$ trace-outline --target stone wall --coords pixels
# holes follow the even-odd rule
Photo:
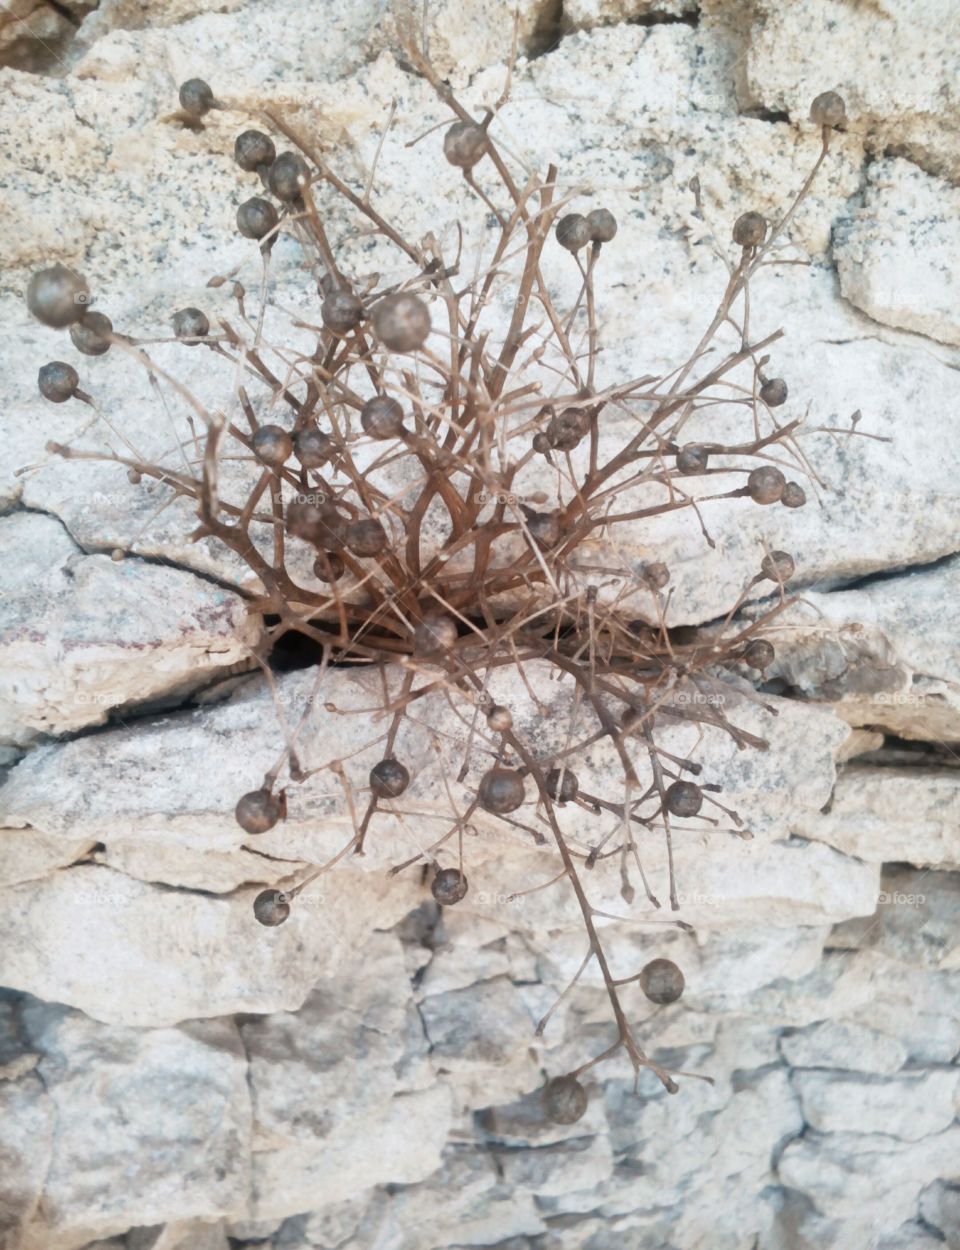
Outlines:
[[[674,576],[673,624],[705,625],[725,611],[754,570],[760,539],[794,553],[803,600],[780,619],[765,700],[778,712],[762,757],[708,745],[728,796],[750,819],[752,842],[709,831],[678,848],[682,913],[695,932],[624,927],[611,946],[619,967],[673,953],[688,977],[684,999],[651,1015],[644,1032],[659,1062],[708,1075],[673,1096],[615,1064],[597,1072],[586,1117],[566,1128],[543,1123],[537,1090],[610,1040],[601,986],[585,978],[540,1041],[532,1028],[583,958],[572,905],[556,894],[509,895],[544,875],[538,850],[493,823],[479,827],[468,900],[441,916],[419,878],[385,876],[404,842],[397,828],[317,888],[282,929],[253,931],[251,897],[337,847],[347,820],[334,793],[304,786],[286,823],[252,845],[231,818],[235,799],[278,750],[277,703],[247,657],[256,633],[243,569],[210,542],[190,543],[190,510],[164,509],[110,465],[52,459],[44,445],[75,433],[77,412],[38,399],[34,372],[64,341],[26,318],[21,295],[31,270],[54,259],[81,266],[119,329],[156,336],[179,305],[219,308],[209,278],[250,260],[232,225],[239,192],[231,145],[244,120],[224,109],[193,130],[176,118],[176,84],[199,74],[227,105],[284,107],[363,182],[393,102],[397,120],[378,162],[377,196],[411,231],[482,234],[485,215],[427,137],[445,112],[395,55],[389,1],[101,0],[100,6],[24,2],[0,17],[0,148],[3,469],[0,743],[9,768],[0,808],[0,1247],[4,1250],[437,1250],[474,1245],[516,1250],[923,1250],[960,1246],[960,875],[960,353],[960,14],[953,0],[519,0],[520,59],[498,133],[512,152],[610,204],[621,229],[600,289],[604,377],[663,370],[688,354],[725,281],[712,244],[746,208],[772,213],[801,184],[819,145],[806,111],[818,91],[841,89],[851,121],[793,226],[791,260],[758,283],[755,317],[788,333],[776,349],[794,415],[839,430],[858,409],[867,438],[819,437],[817,502],[798,513],[711,509],[712,550],[695,524],[663,518],[635,533],[636,554],[667,560]],[[433,58],[477,111],[502,91],[513,5],[494,0],[433,0],[428,26]],[[122,437],[158,451],[172,440],[151,387],[114,354],[81,365]],[[305,768],[344,730],[301,669],[278,680],[279,708],[309,715]],[[310,308],[295,247],[277,246],[277,277],[292,304]],[[363,706],[364,675],[343,673],[333,702]],[[709,222],[695,216],[687,183],[698,175]],[[597,874],[597,895],[614,906],[619,882]],[[186,380],[211,385],[198,358]],[[742,718],[764,717],[743,695]],[[365,240],[343,239],[355,260]]]

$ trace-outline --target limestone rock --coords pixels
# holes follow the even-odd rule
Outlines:
[[[838,778],[832,800],[824,812],[804,816],[797,829],[806,837],[827,842],[842,852],[873,863],[896,862],[955,869],[960,865],[960,770],[934,767],[914,768],[854,764],[844,769]]]
[[[791,1080],[799,1096],[804,1118],[811,1127],[821,1132],[882,1134],[913,1142],[949,1129],[958,1111],[957,1094],[960,1074],[953,1068],[915,1072],[904,1071],[894,1076],[871,1077],[850,1073],[799,1071],[793,1074]]]
[[[21,1229],[36,1213],[51,1162],[56,1115],[54,1104],[47,1094],[42,1080],[36,1074],[26,1074],[17,1079],[0,1081],[0,1223],[0,1245],[6,1250],[14,1250],[19,1245]]]
[[[862,205],[839,231],[834,244],[842,294],[875,321],[918,333],[947,344],[960,345],[960,295],[956,275],[960,257],[960,190],[917,169],[907,161],[893,159],[871,165]]]
[[[836,927],[830,943],[837,947],[849,946],[855,949],[873,949],[911,966],[960,970],[960,952],[957,923],[960,918],[960,873],[920,871],[905,866],[889,865],[883,872],[877,910],[875,917],[852,919]]]
[[[881,1075],[891,1075],[901,1068],[907,1057],[906,1047],[896,1037],[883,1033],[864,1024],[841,1020],[825,1020],[802,1029],[785,1033],[780,1040],[780,1051],[790,1065],[801,1068],[826,1068]]]
[[[4,605],[0,625],[0,656],[5,674],[0,685],[0,740],[24,746],[38,735],[60,735],[105,722],[111,712],[164,695],[181,695],[214,676],[220,668],[248,660],[249,650],[259,637],[259,627],[238,596],[205,583],[185,572],[132,560],[116,563],[106,555],[84,556],[56,519],[24,513],[0,519],[0,543],[21,556],[4,564],[0,577]]]
[[[874,150],[896,149],[927,169],[955,180],[960,169],[960,146],[957,141],[959,105],[954,87],[958,71],[958,14],[951,0],[931,0],[917,9],[908,9],[892,0],[883,0],[864,6],[845,0],[806,0],[801,4],[779,5],[766,0],[756,0],[748,5],[750,16],[746,70],[748,103],[759,103],[769,110],[787,110],[793,119],[806,119],[812,98],[823,91],[837,88],[846,99],[849,126],[865,134]]]
[[[18,944],[0,947],[0,983],[75,1006],[102,1021],[142,1026],[171,1024],[188,1018],[219,1016],[238,1011],[268,1011],[299,1008],[320,972],[342,960],[373,924],[397,919],[410,904],[402,885],[384,900],[377,882],[365,879],[358,895],[344,886],[324,900],[296,908],[288,923],[276,929],[263,929],[252,916],[253,889],[222,897],[146,884],[104,867],[89,865],[58,872],[46,879],[0,890],[0,923],[19,935]]]
[[[33,70],[54,66],[61,58],[63,45],[72,32],[71,24],[59,9],[45,0],[7,0],[0,15],[0,65]]]
[[[854,1220],[876,1238],[914,1216],[921,1190],[932,1181],[955,1170],[960,1127],[953,1127],[905,1146],[892,1137],[880,1134],[833,1133],[824,1135],[811,1133],[786,1144],[778,1169],[782,1183],[809,1196],[819,1210],[828,1217]]]
[[[156,1224],[179,1219],[185,1210],[208,1221],[230,1212],[245,1201],[249,1181],[250,1113],[245,1060],[234,1025],[221,1021],[193,1023],[178,1029],[143,1030],[107,1028],[70,1009],[33,1002],[22,1015],[29,1042],[43,1054],[38,1069],[57,1125],[40,1208],[24,1232],[24,1250],[83,1245],[92,1238],[126,1231],[132,1224]]]
[[[774,624],[768,635],[778,654],[767,675],[782,681],[805,698],[828,702],[851,724],[878,726],[900,737],[948,742],[960,739],[960,674],[950,613],[943,610],[945,598],[960,593],[960,559],[952,558],[932,567],[915,569],[856,588],[825,593],[808,592]]]

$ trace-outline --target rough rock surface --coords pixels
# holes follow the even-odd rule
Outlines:
[[[135,559],[116,563],[107,555],[84,555],[56,518],[16,512],[0,520],[0,544],[21,557],[4,563],[0,577],[0,667],[0,743],[22,747],[39,736],[62,736],[106,721],[111,714],[122,720],[124,709],[164,697],[179,701],[194,687],[210,681],[223,667],[249,662],[250,650],[259,637],[259,627],[238,595],[201,581],[182,570],[152,565]]]
[[[242,836],[232,806],[276,761],[287,725],[306,715],[304,767],[343,757],[348,782],[361,794],[381,727],[328,710],[370,705],[362,673],[342,673],[321,693],[310,670],[280,678],[276,708],[260,676],[234,674],[253,639],[240,594],[257,589],[241,562],[190,534],[196,519],[108,462],[59,460],[44,449],[51,438],[102,453],[117,436],[78,405],[47,406],[33,392],[37,366],[60,355],[76,364],[108,419],[138,447],[176,458],[189,451],[188,424],[116,350],[94,361],[25,317],[21,293],[31,270],[54,257],[84,267],[100,305],[125,332],[165,338],[171,312],[187,303],[230,317],[236,309],[207,279],[238,266],[251,291],[258,280],[255,252],[234,235],[233,210],[247,190],[229,155],[243,116],[227,107],[191,130],[176,115],[176,83],[200,73],[228,104],[286,108],[362,186],[394,100],[395,124],[381,154],[375,195],[413,233],[482,243],[488,223],[428,134],[445,113],[393,52],[396,0],[351,0],[317,9],[291,0],[105,0],[98,6],[13,0],[0,19],[0,86],[2,237],[0,388],[5,612],[2,740],[15,763],[0,798],[0,1112],[0,1249],[10,1250],[438,1250],[487,1245],[510,1250],[928,1250],[960,1247],[960,1133],[956,1106],[960,1014],[960,689],[955,624],[960,593],[956,187],[960,177],[957,6],[950,0],[904,5],[887,0],[522,0],[513,98],[493,124],[513,152],[538,167],[556,158],[576,208],[602,197],[620,219],[617,250],[597,271],[605,380],[672,368],[693,346],[722,288],[730,221],[748,207],[771,215],[802,181],[818,149],[808,102],[829,87],[846,95],[849,123],[792,227],[789,260],[756,283],[755,326],[787,331],[774,350],[818,481],[801,513],[708,502],[709,550],[695,522],[664,517],[628,536],[629,559],[665,558],[673,574],[672,624],[706,624],[726,612],[755,573],[763,542],[794,552],[803,599],[779,618],[763,713],[734,681],[717,695],[770,749],[752,754],[710,735],[702,758],[755,835],[749,843],[695,821],[676,847],[684,931],[660,924],[604,926],[616,976],[632,976],[652,956],[676,958],[688,981],[680,1003],[656,1010],[629,984],[623,1002],[657,1062],[714,1080],[683,1079],[674,1098],[620,1061],[587,1071],[588,1113],[570,1127],[545,1123],[538,1090],[611,1044],[609,1006],[592,967],[563,1001],[541,1039],[533,1031],[582,962],[583,934],[567,892],[511,893],[549,878],[554,858],[521,832],[479,820],[467,847],[472,892],[456,909],[438,910],[417,871],[385,878],[420,832],[386,820],[368,849],[299,896],[287,925],[264,932],[249,913],[256,892],[335,852],[350,835],[342,788],[325,773],[289,790],[289,820],[260,839]],[[434,57],[478,112],[500,96],[513,25],[493,0],[434,0],[426,24]],[[438,760],[456,777],[464,741],[439,704],[401,742],[416,775],[410,796],[424,825],[445,807]],[[156,344],[155,360],[214,403],[226,378],[212,354]],[[292,239],[274,248],[276,279],[293,316],[316,312]],[[331,229],[359,273],[391,263],[331,205]],[[596,907],[620,911],[619,877],[601,865],[588,882]],[[553,688],[548,704],[543,746],[565,731],[566,692]],[[659,836],[643,847],[646,867],[661,896],[667,867]],[[580,276],[558,264],[549,277],[571,303]],[[694,217],[688,183],[699,176],[709,221]],[[583,767],[601,783],[614,763],[600,750]]]

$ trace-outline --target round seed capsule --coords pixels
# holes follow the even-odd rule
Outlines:
[[[545,788],[551,799],[561,803],[573,801],[579,792],[579,784],[576,775],[569,769],[552,768],[547,774],[545,781]]]
[[[345,544],[352,553],[363,558],[369,558],[381,554],[388,546],[388,536],[382,524],[374,518],[363,518],[349,522],[345,528],[344,539]]]
[[[332,440],[315,426],[311,425],[296,432],[293,437],[293,447],[294,453],[301,464],[305,468],[317,468],[332,456],[334,449]]]
[[[278,155],[270,166],[267,179],[270,190],[282,201],[292,203],[301,197],[304,189],[309,184],[310,172],[305,161],[295,152],[285,152]]]
[[[618,227],[616,219],[610,211],[604,208],[599,208],[591,211],[586,218],[591,240],[597,243],[606,243],[612,241],[616,234]]]
[[[415,626],[413,637],[414,652],[420,655],[429,656],[442,655],[450,651],[456,644],[459,635],[456,623],[451,617],[437,614],[426,617]]]
[[[667,789],[664,801],[665,809],[677,817],[693,817],[699,812],[702,805],[703,797],[702,791],[697,784],[687,781],[679,780],[672,783]]]
[[[811,105],[810,118],[816,124],[833,128],[844,125],[846,121],[845,103],[842,97],[836,91],[827,91],[816,96]]]
[[[176,338],[183,340],[190,340],[203,338],[207,336],[210,328],[207,316],[199,309],[192,307],[187,307],[176,312],[172,319],[172,325]],[[187,343],[191,346],[198,345],[195,343]]]
[[[789,480],[785,484],[781,498],[781,502],[784,506],[792,508],[798,508],[804,506],[806,502],[806,494],[802,487],[797,483]]]
[[[239,206],[236,219],[239,232],[245,237],[256,240],[262,240],[276,228],[279,220],[276,208],[268,201],[260,197],[252,197]]]
[[[591,232],[587,220],[582,214],[572,213],[566,215],[559,220],[555,229],[555,236],[560,245],[573,253],[581,249],[591,241]]]
[[[357,327],[363,315],[363,306],[361,301],[354,293],[344,290],[335,290],[326,296],[321,307],[321,317],[325,326],[339,335],[345,335]]]
[[[264,465],[275,468],[282,466],[289,458],[293,450],[293,440],[290,434],[279,425],[270,424],[259,427],[252,439],[252,448],[257,458]]]
[[[205,81],[197,78],[185,81],[179,88],[179,102],[182,109],[193,117],[202,117],[214,107],[214,96],[211,88]]]
[[[763,382],[760,389],[760,398],[770,407],[777,407],[785,403],[788,395],[788,388],[784,378],[772,378]]]
[[[113,329],[112,323],[106,315],[89,309],[83,315],[81,319],[70,326],[69,333],[71,340],[79,352],[90,356],[99,356],[105,354],[110,348]]]
[[[300,497],[291,501],[286,510],[286,526],[288,533],[295,537],[325,548],[341,545],[340,519],[335,510],[330,505],[322,504],[310,497]]]
[[[676,456],[676,467],[681,474],[692,475],[703,473],[707,468],[709,460],[709,451],[700,444],[689,444],[680,449]]]
[[[586,1090],[574,1076],[562,1076],[551,1079],[545,1086],[542,1097],[545,1115],[551,1122],[563,1125],[568,1125],[576,1122],[585,1114],[588,1104],[588,1098]]]
[[[643,573],[643,579],[647,586],[653,590],[663,589],[670,582],[670,571],[663,562],[651,562],[645,566]]]
[[[783,583],[789,580],[795,572],[795,563],[791,555],[783,551],[772,551],[761,560],[761,573],[767,579]]]
[[[374,439],[385,440],[399,437],[403,432],[404,413],[401,404],[393,397],[381,395],[367,400],[362,407],[360,417],[363,431]]]
[[[267,889],[258,894],[255,900],[253,909],[256,920],[262,925],[269,927],[275,927],[285,922],[290,914],[290,906],[286,895],[278,889]]]
[[[79,385],[79,374],[68,362],[54,361],[43,365],[38,372],[38,388],[43,397],[55,403],[61,403],[71,398],[75,393]]]
[[[326,583],[332,583],[337,580],[343,575],[345,568],[343,561],[336,552],[320,552],[314,562],[313,570],[316,577]]]
[[[235,141],[234,154],[236,162],[244,171],[251,172],[272,165],[277,156],[275,146],[269,135],[250,128],[238,135]]]
[[[90,295],[86,280],[74,271],[60,264],[56,264],[33,274],[27,288],[26,303],[31,314],[44,324],[54,328],[62,328],[80,320],[89,305]]]
[[[589,429],[589,417],[583,410],[570,407],[550,419],[546,428],[546,434],[552,447],[562,451],[568,451],[575,448]]]
[[[385,798],[398,797],[406,790],[410,782],[410,774],[404,765],[392,758],[381,759],[371,770],[369,780],[371,790],[376,797]]]
[[[767,668],[773,661],[775,657],[775,650],[772,644],[764,639],[755,639],[748,644],[743,653],[743,662],[749,666],[761,671]]]
[[[751,471],[747,480],[747,486],[748,492],[753,501],[763,505],[775,503],[781,499],[786,482],[784,476],[780,470],[772,466],[761,466]]]
[[[470,122],[458,121],[451,125],[444,136],[443,147],[445,158],[451,164],[460,168],[470,168],[478,162],[486,152],[488,147],[488,137],[485,128]]]
[[[431,321],[428,307],[418,296],[408,293],[398,293],[381,298],[374,307],[372,314],[373,330],[379,341],[391,351],[408,352],[416,350],[422,346],[430,333]]]
[[[677,965],[668,959],[658,958],[647,963],[641,971],[639,978],[640,987],[648,999],[659,1005],[666,1005],[677,1001],[682,995],[685,985],[683,974]]]
[[[491,813],[502,814],[512,812],[523,804],[525,797],[525,789],[522,776],[515,770],[495,766],[483,776],[480,782],[478,795],[480,806]]]
[[[131,467],[127,472],[127,477],[131,484],[138,485],[142,483],[142,474],[137,470]]]
[[[437,870],[431,885],[431,892],[435,900],[443,906],[452,906],[464,898],[468,889],[468,884],[465,875],[457,869],[451,868]]]
[[[767,225],[765,218],[758,212],[751,211],[740,215],[734,225],[732,235],[734,242],[743,247],[756,247],[761,245],[766,237]]]
[[[244,794],[235,807],[235,817],[238,823],[248,834],[262,834],[274,827],[280,818],[280,802],[266,787]]]
[[[547,455],[552,449],[553,445],[548,435],[543,432],[539,432],[532,438],[532,446],[534,451],[543,455]]]
[[[489,710],[487,714],[487,722],[488,726],[492,731],[501,733],[507,732],[512,728],[513,722],[512,714],[509,709],[501,705],[494,705]]]

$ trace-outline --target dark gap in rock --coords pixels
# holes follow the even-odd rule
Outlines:
[[[900,738],[894,734],[885,733],[884,743],[880,748],[857,756],[854,762],[855,766],[871,765],[875,766],[925,769],[930,768],[960,768],[960,758],[955,748],[948,743]],[[880,732],[885,732],[883,726],[862,726],[867,729],[875,728]]]
[[[624,24],[633,26],[650,27],[661,25],[671,25],[682,24],[696,29],[700,23],[700,13],[698,8],[687,12],[678,14],[655,12],[639,15],[633,18],[629,18]]]
[[[757,106],[741,110],[739,115],[744,118],[764,121],[773,124],[789,123],[791,119],[787,111],[769,109],[762,106]]]

